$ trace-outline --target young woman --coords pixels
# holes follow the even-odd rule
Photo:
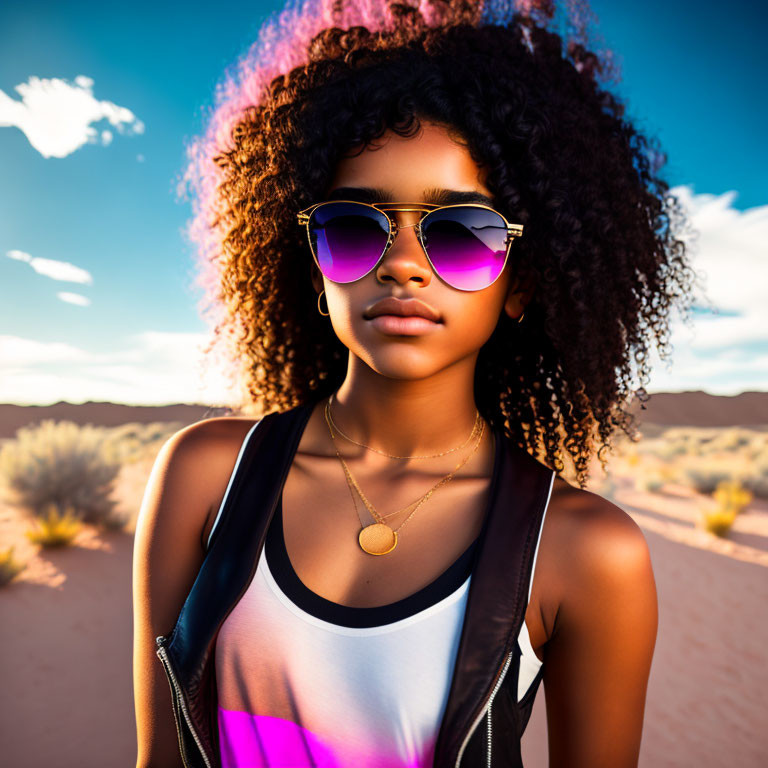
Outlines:
[[[689,298],[689,269],[671,224],[677,208],[652,161],[651,145],[623,117],[619,100],[597,84],[599,58],[545,28],[549,10],[510,16],[473,3],[433,3],[420,9],[382,4],[378,21],[336,2],[330,16],[286,18],[284,48],[265,35],[276,72],[265,68],[226,91],[202,163],[198,221],[210,295],[220,309],[217,331],[239,368],[246,417],[208,419],[181,430],[162,447],[149,479],[137,526],[134,561],[134,677],[139,766],[521,766],[520,743],[540,680],[544,683],[551,767],[626,768],[637,765],[657,620],[656,592],[648,549],[642,531],[622,509],[584,488],[590,460],[618,428],[632,432],[626,409],[633,372],[646,381],[650,342],[667,352],[669,310]],[[574,483],[564,480],[565,459],[572,460]]]

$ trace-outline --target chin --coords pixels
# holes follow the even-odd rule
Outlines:
[[[372,370],[387,378],[407,380],[422,380],[434,375],[453,362],[437,356],[434,349],[430,350],[417,348],[410,340],[387,342],[386,348],[382,345],[355,350],[354,354]]]

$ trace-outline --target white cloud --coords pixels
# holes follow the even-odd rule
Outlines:
[[[61,300],[65,302],[81,306],[88,306],[91,304],[91,300],[83,295],[69,292],[57,292],[57,297]]]
[[[696,303],[704,309],[713,307],[724,314],[705,313],[692,316],[690,327],[677,320],[673,323],[671,339],[674,349],[671,371],[666,370],[655,353],[652,357],[655,366],[649,389],[662,390],[705,389],[714,393],[731,394],[749,389],[768,389],[768,302],[766,296],[768,285],[768,204],[741,211],[732,206],[737,194],[732,191],[720,195],[695,194],[690,187],[680,186],[671,190],[682,203],[697,234],[689,244],[692,264],[704,284],[696,293]]]
[[[206,334],[147,331],[127,337],[107,352],[93,352],[61,342],[43,342],[16,336],[0,336],[0,358],[3,362],[3,375],[0,379],[0,401],[22,404],[47,404],[61,400],[78,403],[90,400],[120,402],[130,404],[162,404],[179,402],[213,404],[227,404],[235,401],[224,381],[214,372],[202,371],[202,348],[207,340]]]
[[[21,95],[21,101],[15,100],[0,89],[0,126],[16,126],[23,132],[32,146],[44,157],[65,157],[85,144],[98,142],[99,132],[91,124],[105,119],[120,133],[144,133],[144,124],[128,108],[119,106],[109,101],[96,99],[92,92],[93,79],[80,74],[72,84],[61,78],[40,78],[32,75],[26,83],[20,83],[13,88]],[[112,141],[113,133],[105,129],[101,134],[102,144],[107,145]]]
[[[92,356],[83,350],[64,342],[44,342],[14,336],[0,335],[0,358],[3,363],[4,371],[26,365],[31,365],[42,362],[51,363],[67,362],[65,363],[86,362],[92,360]]]
[[[765,290],[768,285],[768,204],[742,211],[731,206],[737,195],[733,190],[718,196],[707,194],[694,194],[690,187],[683,186],[672,189],[690,215],[694,229],[700,234],[693,244],[695,269],[703,275],[705,292],[719,309],[750,315],[757,313],[765,320],[768,305],[765,300]]]
[[[53,279],[91,285],[93,281],[92,276],[88,271],[68,262],[37,257],[33,257],[29,254],[18,250],[10,250],[6,255],[10,258],[28,263],[37,273],[44,275]]]

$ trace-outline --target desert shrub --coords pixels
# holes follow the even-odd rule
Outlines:
[[[639,490],[652,493],[658,493],[663,487],[665,483],[660,477],[644,475],[645,476],[640,476],[635,479],[636,487]]]
[[[757,498],[764,499],[768,499],[768,473],[756,474],[749,475],[744,478],[744,486]]]
[[[705,529],[718,536],[725,536],[732,526],[737,516],[752,501],[752,494],[743,487],[741,483],[735,480],[729,480],[718,483],[713,494],[716,505],[714,509],[704,510],[703,519]]]
[[[150,449],[154,446],[158,448],[173,434],[185,426],[186,422],[155,422],[144,424],[136,422],[124,424],[105,431],[104,448],[105,453],[112,460],[121,464],[132,463],[145,457]]]
[[[739,514],[743,509],[747,507],[752,500],[753,496],[751,492],[747,489],[738,481],[724,481],[718,484],[713,494],[713,496],[719,507],[726,510],[732,510],[735,514]]]
[[[53,503],[46,505],[45,511],[35,520],[35,526],[32,530],[24,532],[28,539],[34,543],[47,548],[68,546],[82,527],[80,520],[71,506],[62,511]]]
[[[668,441],[664,440],[659,442],[655,447],[653,453],[659,458],[665,461],[670,460],[678,456],[687,454],[691,452],[688,444],[684,441]]]
[[[744,474],[743,483],[745,488],[751,492],[756,498],[768,499],[768,456],[761,456],[755,461],[751,462],[748,471]]]
[[[752,443],[752,434],[747,430],[735,428],[731,428],[720,431],[710,442],[709,447],[712,452],[717,451],[729,452],[733,451],[737,451],[748,446]]]
[[[0,552],[0,587],[10,583],[27,565],[15,559],[13,555],[14,545]]]
[[[659,436],[647,442],[643,450],[647,453],[666,461],[683,455],[700,455],[704,450],[704,444],[712,438],[712,433],[698,429],[692,428],[677,427],[667,429]]]
[[[680,480],[680,469],[674,464],[664,464],[657,469],[658,476],[662,483],[672,483]]]
[[[35,516],[47,513],[48,505],[54,503],[59,510],[71,508],[80,519],[86,522],[102,523],[111,519],[115,505],[110,496],[120,464],[104,450],[105,431],[88,425],[82,427],[70,421],[56,421],[48,419],[37,425],[18,429],[15,439],[4,444],[0,450],[0,474],[7,502],[25,508]]]
[[[765,461],[768,465],[768,433],[758,433],[754,438],[751,447],[751,458],[756,461]]]
[[[732,510],[724,509],[718,506],[717,508],[704,510],[703,515],[703,523],[706,530],[715,535],[722,537],[726,536],[732,525],[737,514]]]
[[[728,471],[718,467],[698,466],[694,466],[686,468],[685,473],[688,483],[699,493],[712,494],[721,482],[731,480],[731,475]]]

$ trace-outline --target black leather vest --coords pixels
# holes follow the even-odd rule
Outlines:
[[[450,690],[435,748],[434,768],[513,768],[522,765],[520,742],[542,674],[543,666],[520,703],[516,699],[520,651],[517,639],[524,620],[535,549],[554,474],[496,429],[496,447],[488,510],[480,534]],[[228,491],[223,511],[213,530],[206,556],[170,635],[157,637],[157,653],[169,679],[182,759],[188,768],[220,768],[214,652],[217,631],[252,581],[281,490],[314,404],[307,404],[263,417],[250,436],[249,447]]]

